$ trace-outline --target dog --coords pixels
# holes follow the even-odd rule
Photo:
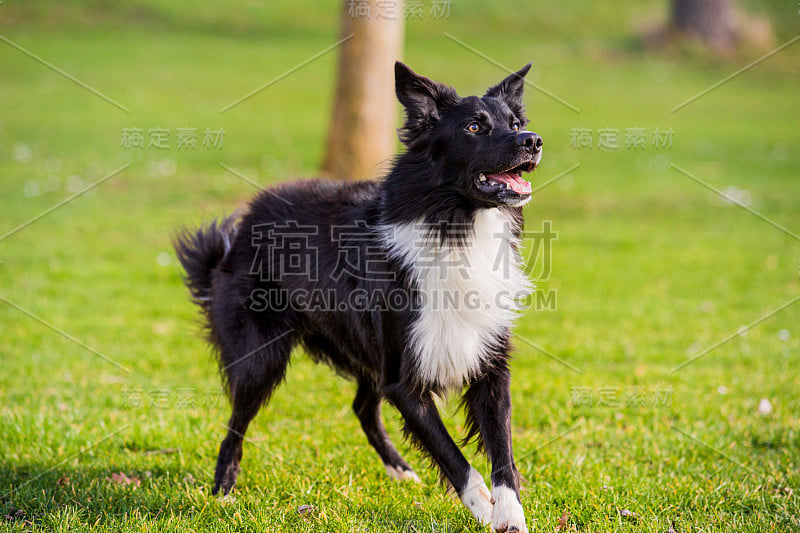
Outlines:
[[[431,458],[444,480],[481,524],[490,524],[495,531],[527,532],[519,491],[520,483],[512,452],[510,384],[511,327],[530,286],[519,253],[523,223],[521,207],[531,199],[531,184],[521,176],[535,169],[542,157],[542,137],[525,129],[524,82],[530,63],[478,96],[460,97],[453,88],[417,74],[399,61],[395,65],[395,93],[405,109],[405,121],[398,133],[407,150],[398,156],[382,181],[339,182],[307,179],[262,190],[241,216],[231,216],[193,230],[179,230],[174,243],[192,298],[201,308],[232,404],[232,413],[217,461],[213,492],[230,493],[239,473],[243,438],[250,422],[283,379],[293,346],[301,345],[311,356],[358,383],[353,408],[368,439],[393,479],[421,481],[391,442],[381,419],[381,403],[385,399],[403,415],[405,436]],[[449,435],[437,411],[435,397],[461,391],[467,422],[466,443],[474,438],[492,461],[491,491]]]

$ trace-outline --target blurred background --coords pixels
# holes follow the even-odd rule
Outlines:
[[[528,481],[523,501],[531,525],[585,531],[710,531],[785,531],[799,528],[800,428],[798,385],[800,297],[800,5],[794,0],[624,0],[613,2],[350,1],[329,0],[277,3],[54,1],[4,2],[0,6],[0,524],[13,529],[210,530],[222,527],[267,530],[426,530],[447,520],[457,531],[473,528],[467,514],[437,488],[435,474],[415,451],[406,452],[426,482],[420,488],[390,484],[349,409],[355,387],[297,353],[284,386],[251,428],[235,503],[208,497],[211,470],[229,411],[169,242],[174,231],[241,208],[260,186],[322,175],[343,179],[379,177],[399,147],[394,130],[402,120],[391,82],[392,63],[399,58],[419,73],[454,86],[461,95],[477,94],[532,60],[526,93],[529,128],[544,137],[544,159],[532,177],[535,198],[525,209],[527,230],[554,232],[548,248],[529,242],[525,252],[538,286],[534,305],[519,321],[513,385],[515,441],[519,468]],[[454,401],[442,401],[454,433],[464,429]],[[387,424],[400,441],[398,415],[386,407]]]

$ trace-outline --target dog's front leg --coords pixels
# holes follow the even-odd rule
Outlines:
[[[493,507],[490,500],[490,494],[482,477],[469,463],[447,431],[440,417],[430,393],[417,393],[410,387],[401,382],[384,387],[385,397],[394,404],[405,420],[407,433],[431,456],[444,475],[450,482],[458,494],[462,502],[480,523],[487,524],[491,521]]]
[[[468,419],[473,428],[479,432],[484,447],[492,464],[492,500],[493,504],[492,525],[495,531],[527,533],[527,529],[519,492],[519,474],[514,461],[512,447],[511,428],[510,374],[506,363],[494,368],[482,378],[470,386],[464,397],[466,403]]]

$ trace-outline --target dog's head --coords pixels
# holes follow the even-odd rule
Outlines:
[[[452,187],[479,206],[521,206],[531,199],[531,184],[522,177],[523,173],[533,171],[542,158],[542,140],[537,134],[525,129],[527,123],[523,103],[524,77],[530,69],[530,63],[489,89],[483,96],[458,97],[454,89],[419,75],[399,61],[395,65],[395,81],[397,97],[405,107],[406,120],[399,137],[409,150],[429,160],[440,169],[436,178],[442,181],[432,186]]]

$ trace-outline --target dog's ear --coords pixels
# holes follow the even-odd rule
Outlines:
[[[498,98],[504,100],[514,113],[521,119],[524,111],[523,99],[524,87],[524,79],[531,67],[530,62],[518,71],[510,75],[498,84],[488,89],[485,96]]]
[[[454,89],[417,74],[404,64],[398,61],[395,65],[395,86],[397,98],[405,106],[406,116],[406,121],[400,132],[401,141],[410,146],[417,139],[421,137],[437,123],[440,117],[442,109],[457,102],[459,97]]]

